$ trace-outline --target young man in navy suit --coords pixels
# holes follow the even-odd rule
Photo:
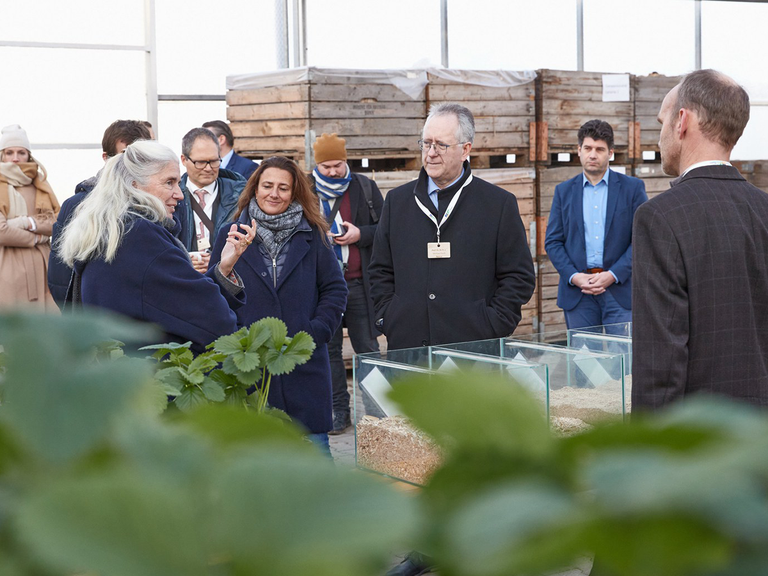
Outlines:
[[[613,150],[613,130],[607,122],[595,119],[585,123],[578,132],[578,153],[584,172],[556,187],[546,235],[545,247],[551,261],[560,274],[557,303],[564,311],[568,329],[627,322],[631,321],[632,227],[634,214],[638,207],[647,200],[644,184],[641,180],[612,171],[608,166]]]

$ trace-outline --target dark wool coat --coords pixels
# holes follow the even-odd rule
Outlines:
[[[373,220],[360,180],[367,177],[359,174],[353,174],[352,179],[346,193],[350,200],[351,222],[360,229],[360,238],[356,244],[359,250],[363,276],[363,286],[367,302],[372,336],[377,333],[374,326],[375,316],[372,299],[370,293],[370,285],[369,268],[377,224]],[[381,193],[376,183],[371,180],[371,199],[375,213],[380,217],[384,201]]]
[[[322,234],[313,228],[296,231],[285,249],[286,254],[275,288],[271,271],[260,252],[258,235],[252,246],[247,249],[235,266],[244,283],[248,303],[237,310],[238,324],[247,326],[265,317],[277,317],[287,324],[289,337],[301,330],[310,333],[317,347],[308,363],[296,367],[290,374],[272,377],[268,404],[284,411],[313,433],[328,432],[332,427],[332,403],[331,378],[327,344],[341,322],[341,316],[346,304],[347,287],[333,251],[324,241]],[[211,266],[218,262],[226,239],[227,225],[217,238],[211,256]],[[249,217],[245,211],[239,218],[239,222],[249,222]]]
[[[565,310],[573,310],[582,299],[581,289],[568,283],[572,275],[587,270],[587,257],[584,227],[583,202],[584,186],[582,173],[556,186],[546,234],[545,246],[547,254],[560,275],[557,304]],[[631,309],[632,237],[632,226],[634,214],[638,207],[647,200],[644,183],[640,179],[609,171],[604,240],[603,269],[612,271],[619,280],[607,288],[624,309]]]
[[[48,283],[49,289],[54,299],[61,309],[63,306],[72,273],[72,269],[65,264],[58,256],[58,247],[56,241],[59,236],[81,202],[86,198],[88,193],[94,188],[98,177],[93,177],[80,183],[76,187],[74,195],[63,202],[57,220],[52,226],[51,251],[48,266]]]
[[[437,212],[427,194],[427,176],[423,168],[417,180],[388,192],[376,236],[370,268],[371,291],[376,311],[377,325],[386,334],[389,348],[403,348],[504,337],[513,332],[521,318],[521,307],[531,298],[535,283],[532,260],[515,195],[476,177],[464,190],[451,215],[441,229],[441,241],[450,243],[451,258],[430,260],[427,256],[427,244],[436,241],[436,226],[418,207],[414,195],[432,212]],[[439,193],[439,223],[450,200],[471,174],[469,163],[465,162],[463,175],[457,183]]]
[[[82,271],[81,291],[83,304],[105,308],[132,318],[157,324],[166,334],[164,341],[193,342],[193,350],[199,353],[208,344],[220,336],[237,331],[237,318],[232,308],[244,303],[244,294],[234,298],[215,281],[213,266],[205,276],[194,270],[188,255],[169,231],[160,224],[137,218],[126,226],[126,233],[113,261],[108,263],[98,258],[87,263]]]
[[[677,399],[699,392],[717,393],[757,405],[768,406],[768,195],[746,181],[735,168],[723,165],[698,167],[672,183],[671,189],[643,204],[637,211],[634,224],[633,345],[633,373],[632,410],[658,409]]]
[[[224,169],[220,169],[218,179],[218,206],[212,219],[214,226],[214,230],[211,236],[211,244],[216,239],[223,225],[230,222],[236,209],[238,200],[244,188],[247,181],[241,174]],[[184,195],[184,200],[178,203],[176,210],[176,214],[181,223],[182,228],[179,238],[188,251],[197,251],[197,239],[194,218],[194,214],[190,200],[191,191],[187,188],[188,176],[186,172],[181,178],[180,187]]]

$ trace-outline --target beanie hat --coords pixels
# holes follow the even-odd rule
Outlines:
[[[30,151],[30,144],[26,132],[17,123],[3,127],[0,133],[0,151],[10,147],[22,147],[29,151]]]
[[[345,148],[346,141],[335,133],[330,135],[323,133],[316,141],[313,146],[315,159],[316,164],[324,162],[336,160],[347,160],[346,147]]]

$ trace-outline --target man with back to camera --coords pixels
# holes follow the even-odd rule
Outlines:
[[[218,140],[222,159],[221,168],[241,174],[247,181],[259,165],[254,162],[239,155],[234,150],[234,137],[230,127],[227,123],[219,120],[204,122],[202,126],[212,131]]]
[[[521,318],[521,307],[532,297],[535,281],[532,260],[515,195],[473,176],[468,159],[474,137],[474,117],[465,106],[447,103],[433,106],[425,123],[421,142],[423,167],[417,180],[396,188],[387,194],[375,240],[370,270],[371,288],[378,328],[386,334],[390,349],[504,337],[513,332]]]
[[[48,284],[51,294],[61,309],[63,306],[72,271],[58,256],[58,247],[56,239],[70,219],[75,210],[96,185],[101,170],[96,175],[77,184],[74,195],[63,202],[57,220],[53,225],[51,243],[51,253],[49,258],[48,279]],[[124,120],[116,120],[105,130],[102,140],[102,158],[104,162],[122,152],[131,144],[137,140],[151,139],[151,134],[144,121]]]
[[[347,162],[346,141],[335,134],[321,134],[313,146],[316,166],[313,172],[314,190],[318,195],[321,208],[331,226],[333,247],[345,277],[349,293],[342,323],[328,344],[333,390],[333,429],[328,433],[332,435],[340,434],[351,425],[350,396],[347,387],[347,375],[343,360],[343,326],[347,327],[349,337],[355,353],[359,354],[378,351],[379,347],[374,326],[373,304],[370,297],[370,284],[368,273],[373,241],[382,208],[383,198],[375,182],[362,175],[352,173]]]
[[[768,316],[768,195],[745,181],[728,160],[749,119],[750,105],[746,91],[729,77],[714,70],[698,70],[687,76],[665,96],[657,119],[662,127],[659,144],[664,172],[677,177],[670,189],[642,206],[636,214],[634,229],[635,268],[634,275],[633,376],[632,411],[655,410],[698,391],[719,394],[760,406],[768,405]]]
[[[246,179],[238,173],[220,168],[221,162],[219,143],[218,139],[210,129],[200,127],[191,129],[182,139],[182,148],[181,161],[187,172],[181,178],[180,187],[184,195],[184,200],[178,204],[177,209],[182,226],[180,240],[191,254],[193,266],[201,273],[207,272],[210,257],[210,249],[220,229],[231,220],[237,205],[238,199],[246,184]]]
[[[582,125],[578,133],[578,153],[583,169],[582,173],[560,184],[556,188],[546,233],[545,250],[560,275],[557,304],[563,309],[568,329],[630,322],[632,318],[631,290],[632,272],[632,225],[635,211],[647,198],[643,181],[608,169],[613,149],[614,140],[612,127],[606,122],[595,118]]]

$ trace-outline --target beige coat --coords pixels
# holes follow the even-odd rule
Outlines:
[[[50,252],[50,238],[59,207],[58,203],[51,192],[36,189],[32,184],[16,188],[26,202],[28,215],[34,218],[37,228],[35,232],[9,226],[6,219],[8,210],[7,203],[3,201],[3,191],[7,199],[7,184],[0,182],[0,221],[0,310],[16,309],[26,306],[30,306],[39,311],[58,312],[58,308],[49,291],[47,283],[48,260]],[[47,237],[47,241],[35,244],[35,235]]]

